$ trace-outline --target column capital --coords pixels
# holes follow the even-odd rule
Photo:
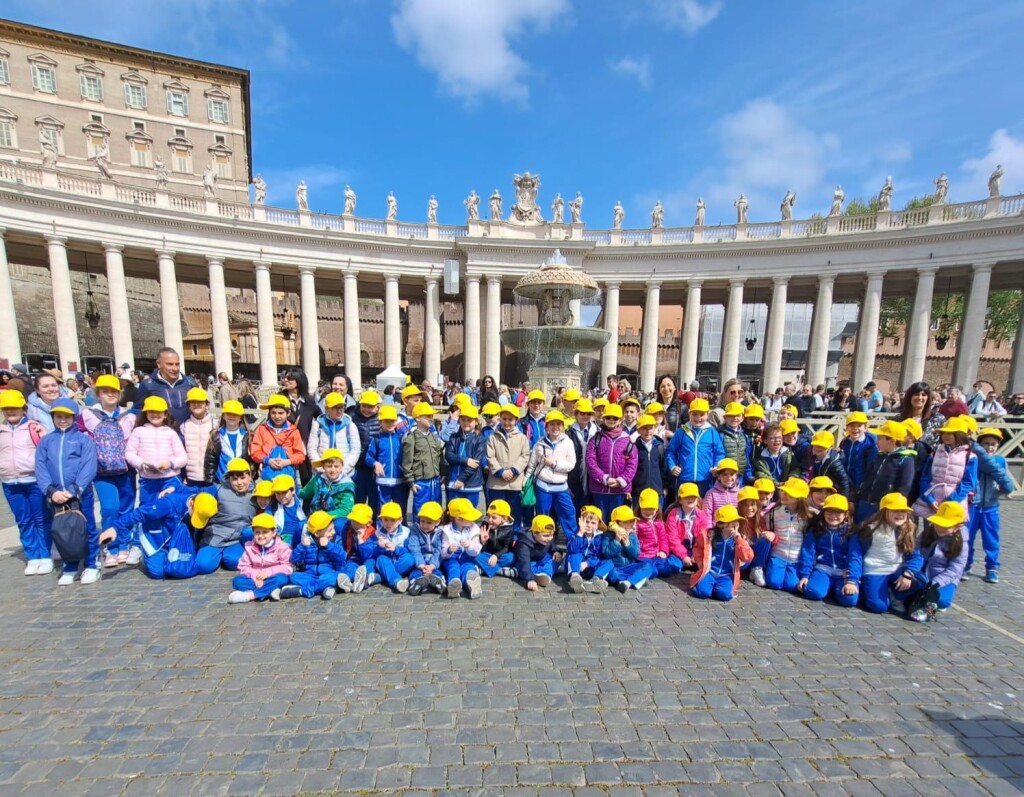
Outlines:
[[[487,276],[487,282],[489,287],[494,285],[501,286],[502,282],[502,276]]]
[[[648,290],[653,289],[660,289],[662,282],[661,280],[647,280],[645,284]]]
[[[399,276],[395,274],[386,274],[385,277],[385,283],[398,283],[399,279]]]
[[[789,277],[783,276],[773,276],[773,286],[779,287],[783,286],[787,286],[789,281]]]
[[[122,253],[124,248],[123,244],[112,243],[106,242],[101,242],[101,246],[103,247],[105,253],[109,253],[113,252]]]
[[[47,244],[58,244],[65,247],[68,237],[54,234],[44,235]]]
[[[474,283],[479,284],[481,280],[481,275],[473,274],[467,274],[466,280],[467,284]]]
[[[260,272],[265,271],[269,273],[272,263],[271,261],[261,260],[254,260],[253,264],[255,271]]]
[[[728,281],[730,286],[730,288],[743,287],[746,281],[746,277],[730,277]]]
[[[704,280],[699,278],[692,278],[686,280],[687,287],[691,290],[701,288],[703,284]]]
[[[206,259],[209,265],[218,265],[223,266],[225,258],[223,256],[211,255],[207,255]]]
[[[318,266],[310,264],[306,264],[304,265],[300,265],[298,268],[300,275],[307,274],[315,274]]]
[[[620,280],[605,280],[604,285],[605,289],[612,289],[610,288],[618,289],[622,284]]]
[[[818,282],[819,286],[826,285],[834,285],[836,278],[836,276],[832,274],[823,274],[818,277]]]
[[[919,276],[923,276],[934,275],[938,273],[939,267],[935,266],[924,266],[916,268],[916,271]]]
[[[176,251],[168,249],[156,249],[155,252],[158,258],[168,258],[172,259],[176,256]]]
[[[439,284],[441,278],[440,275],[428,274],[423,277],[427,285],[434,284]]]
[[[995,261],[984,261],[982,262],[972,264],[972,271],[975,273],[991,272],[995,264]]]
[[[344,277],[346,280],[351,279],[357,279],[360,272],[355,268],[349,267],[344,270]]]
[[[871,271],[865,273],[865,279],[868,283],[875,281],[882,281],[888,271],[884,269],[883,270]]]

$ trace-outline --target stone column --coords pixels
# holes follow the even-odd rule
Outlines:
[[[502,312],[502,304],[501,300],[502,282],[501,277],[489,276],[487,280],[486,311],[485,366],[485,374],[491,375],[497,385],[501,383],[501,363],[502,345],[500,337]]]
[[[604,329],[610,333],[610,337],[602,349],[601,362],[601,373],[598,380],[598,386],[603,386],[607,376],[617,373],[617,365],[619,338],[619,303],[620,281],[607,281],[605,285],[604,308]]]
[[[684,312],[683,327],[681,331],[680,342],[679,371],[680,388],[687,389],[692,381],[696,379],[698,366],[702,283],[702,279],[689,279],[687,283],[687,296]]]
[[[467,275],[464,307],[464,384],[468,384],[480,378],[481,357],[481,342],[480,325],[481,321],[480,304],[480,275]]]
[[[661,282],[656,280],[649,280],[646,284],[646,298],[641,336],[641,350],[639,374],[640,389],[646,391],[654,390],[657,373],[658,345],[660,329],[660,290]]]
[[[439,276],[428,275],[425,279],[424,335],[423,366],[425,378],[435,385],[441,372],[442,354],[442,345],[439,290]]]
[[[781,375],[781,363],[783,351],[786,311],[788,295],[788,277],[773,277],[773,288],[762,358],[762,381],[760,394],[763,395],[779,386]]]
[[[856,395],[873,376],[877,346],[884,277],[885,271],[868,273],[864,298],[859,316],[851,387]]]
[[[314,393],[321,378],[315,275],[315,266],[307,265],[299,267],[300,278],[301,346],[302,365],[311,389]]]
[[[825,382],[828,363],[828,356],[831,334],[834,276],[819,276],[817,298],[814,308],[805,367],[805,381],[816,386]],[[764,385],[764,391],[773,390],[780,385]]]
[[[1024,305],[1022,303],[1020,317],[1014,341],[1009,384],[1009,390],[1010,394],[1024,392]]]
[[[264,386],[274,386],[278,385],[276,339],[271,282],[271,263],[267,261],[255,261],[258,338],[261,373],[261,379]]]
[[[360,394],[362,388],[360,322],[359,312],[358,278],[358,271],[350,269],[345,272],[344,281],[344,325],[345,371],[353,385],[353,390]]]
[[[725,315],[720,354],[719,381],[719,388],[727,380],[738,376],[739,349],[742,335],[742,320],[744,289],[745,278],[739,277],[729,279],[729,297]]]
[[[914,302],[910,317],[905,320],[907,326],[900,379],[900,383],[897,387],[903,389],[913,383],[923,380],[930,333],[932,305],[935,279],[938,269],[934,267],[917,268],[918,278]]]
[[[964,315],[957,343],[953,382],[968,392],[977,379],[979,359],[981,355],[985,333],[985,324],[993,263],[974,264],[972,280],[968,296],[964,306]]]
[[[215,376],[224,371],[230,379],[233,375],[232,364],[232,354],[223,259],[217,256],[208,256],[212,338]]]
[[[14,298],[6,250],[6,244],[4,236],[5,229],[0,227],[0,357],[8,358],[11,365],[22,362],[22,355],[16,317]]]
[[[66,246],[67,237],[50,235],[46,237],[50,270],[57,343],[61,369],[66,372],[70,370],[69,364],[74,364],[77,369],[82,369],[72,286]]]
[[[402,368],[402,339],[400,317],[399,290],[399,279],[397,275],[389,274],[385,276],[385,299],[384,304],[385,326],[385,368]]]
[[[175,349],[179,353],[182,364],[182,373],[188,373],[184,363],[189,359],[184,349],[182,327],[176,277],[176,271],[174,258],[176,253],[170,250],[157,250],[160,288],[162,323],[165,346]]]
[[[134,367],[133,341],[130,321],[126,282],[123,261],[123,245],[103,242],[105,255],[112,339],[115,364],[118,367],[125,362]]]

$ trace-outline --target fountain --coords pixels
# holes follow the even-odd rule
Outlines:
[[[602,329],[575,326],[578,320],[573,314],[569,303],[574,300],[592,300],[601,293],[594,280],[584,272],[570,267],[559,249],[539,268],[524,276],[514,288],[514,294],[520,298],[536,301],[539,306],[539,320],[542,326],[507,329],[501,332],[501,341],[512,350],[533,354],[534,360],[527,372],[532,387],[540,389],[549,395],[557,387],[581,389],[582,371],[574,360],[576,355],[601,349],[611,336],[609,331]]]

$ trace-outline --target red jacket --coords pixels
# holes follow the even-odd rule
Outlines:
[[[256,463],[264,465],[271,452],[275,447],[280,446],[287,452],[289,461],[294,466],[300,466],[306,459],[306,449],[297,425],[289,422],[282,429],[275,429],[265,422],[260,424],[252,434],[250,442],[250,457]]]
[[[690,586],[694,587],[710,570],[713,547],[710,543],[710,536],[714,531],[698,536],[694,548],[693,557],[698,568],[691,577]],[[738,589],[741,574],[740,565],[751,561],[755,555],[745,537],[741,534],[734,539],[735,551],[733,566],[733,575],[734,591]]]

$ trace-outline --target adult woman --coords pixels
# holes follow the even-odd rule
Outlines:
[[[345,406],[346,410],[357,405],[353,395],[352,385],[349,377],[343,374],[337,374],[332,377],[330,385],[330,392],[337,393],[345,397]],[[318,399],[318,405],[322,413],[324,409],[324,402],[326,395]]]
[[[665,413],[664,426],[664,440],[666,444],[672,436],[687,420],[688,413],[680,398],[680,393],[672,376],[666,373],[658,377],[656,384],[657,401],[663,405]]]
[[[60,371],[43,371],[36,376],[34,381],[35,391],[28,396],[28,415],[29,419],[38,423],[48,431],[53,432],[55,428],[50,413],[50,407],[62,394],[61,382],[58,376]]]
[[[287,420],[297,427],[303,443],[309,439],[313,423],[321,412],[308,389],[308,378],[302,370],[294,369],[284,373],[282,380],[283,389],[280,393],[288,398],[291,405],[291,411]],[[309,482],[312,473],[311,466],[307,458],[298,468],[300,477],[303,483]]]
[[[497,401],[500,406],[504,406],[510,403],[513,403],[510,391],[507,385],[501,384],[498,389],[498,397]]]
[[[835,395],[831,403],[831,408],[833,411],[846,412],[853,410],[853,402],[852,391],[849,386],[844,386],[836,391]]]
[[[914,419],[924,428],[932,415],[932,394],[930,386],[924,381],[914,383],[905,389],[899,409],[899,420]]]
[[[622,403],[625,399],[630,397],[632,393],[632,387],[629,381],[624,379],[618,380],[618,403]]]
[[[493,377],[489,375],[485,375],[482,380],[480,387],[479,405],[482,406],[489,402],[498,402],[499,395],[497,386]]]
[[[719,405],[713,408],[709,416],[709,420],[716,428],[720,426],[724,423],[724,408],[726,404],[734,402],[743,403],[746,391],[741,380],[737,378],[731,378],[724,383],[719,398]]]

